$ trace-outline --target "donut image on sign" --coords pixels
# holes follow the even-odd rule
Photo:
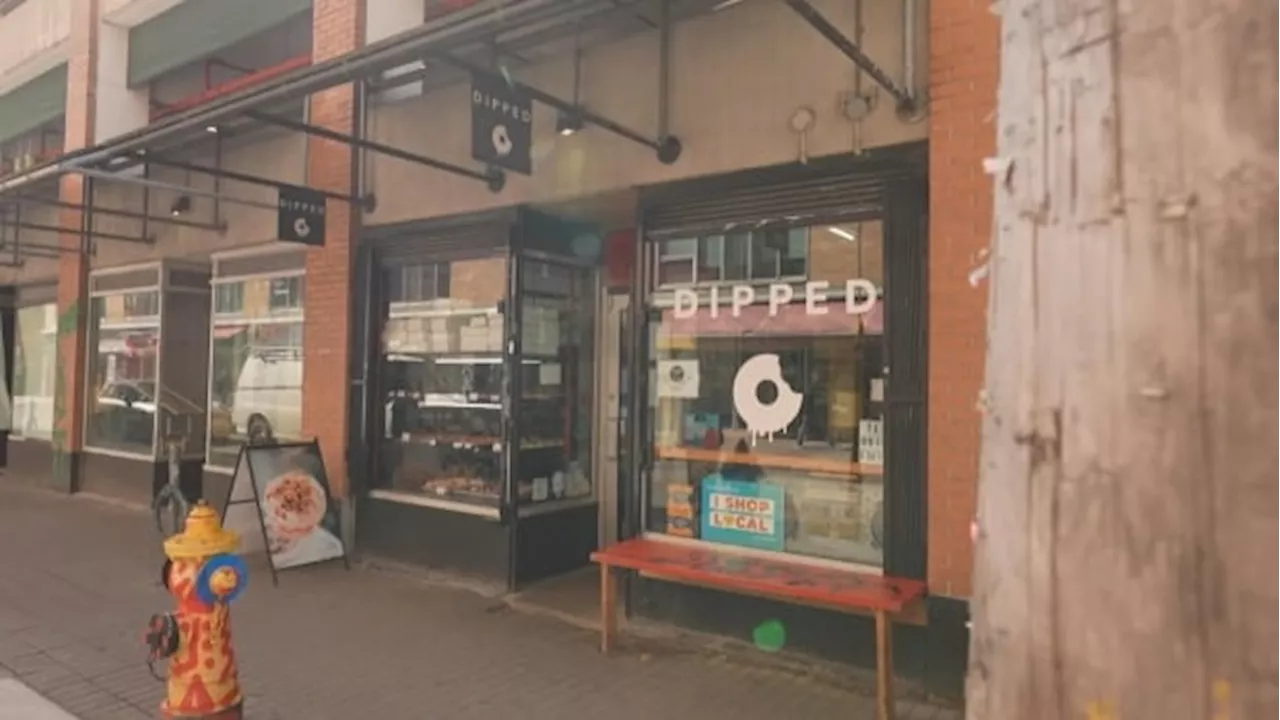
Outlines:
[[[499,124],[494,127],[492,131],[491,137],[495,151],[501,157],[506,157],[513,151],[513,144],[506,126]]]
[[[752,356],[742,364],[734,378],[733,387],[733,398],[736,412],[744,420],[754,445],[760,436],[767,436],[771,441],[774,434],[785,430],[798,416],[803,404],[803,396],[793,390],[783,377],[780,358],[771,352]],[[770,381],[777,388],[777,396],[771,404],[761,403],[758,394],[758,386]]]

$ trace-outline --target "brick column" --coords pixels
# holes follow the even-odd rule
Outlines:
[[[63,252],[58,259],[56,382],[53,413],[54,481],[59,488],[74,492],[78,485],[79,458],[83,449],[87,339],[89,257],[78,252]],[[64,150],[70,152],[93,144],[99,0],[73,0],[69,51]],[[78,205],[86,201],[84,178],[77,175],[63,177],[60,182],[60,200]],[[80,210],[59,211],[59,226],[79,228],[83,219]],[[64,248],[79,249],[83,240],[79,234],[62,234],[59,241]]]
[[[343,498],[349,489],[346,455],[350,417],[349,376],[352,317],[350,311],[355,243],[352,213],[360,211],[343,202],[327,202],[326,247],[308,252],[305,300],[306,326],[304,336],[303,413],[304,433],[315,436],[320,442],[334,493]],[[315,0],[313,7],[313,60],[319,62],[357,50],[364,42],[365,0]],[[354,153],[347,144],[311,137],[308,144],[307,177],[310,186],[350,194]],[[354,89],[349,85],[318,93],[310,99],[310,123],[347,134],[354,132]]]
[[[975,507],[981,423],[976,405],[984,376],[987,285],[970,286],[968,272],[980,264],[992,234],[993,196],[991,179],[983,173],[982,160],[995,153],[995,117],[999,56],[999,18],[989,12],[989,0],[930,0],[930,177],[929,338],[931,359],[929,364],[928,581],[932,594],[961,598],[969,596],[973,553],[968,529]]]

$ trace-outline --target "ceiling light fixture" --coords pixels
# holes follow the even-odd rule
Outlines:
[[[557,133],[563,136],[571,136],[583,129],[584,123],[580,113],[574,112],[562,112],[557,116],[556,129]]]
[[[831,226],[826,229],[830,232],[845,240],[852,242],[857,240],[857,236],[851,232],[835,226]]]
[[[170,210],[172,216],[176,217],[184,214],[190,211],[192,206],[192,201],[190,196],[184,194],[179,196],[172,202]]]
[[[218,126],[214,125],[208,125],[205,129],[207,133],[214,134],[218,134],[219,130]]]

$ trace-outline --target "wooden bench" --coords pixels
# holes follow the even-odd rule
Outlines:
[[[619,569],[638,572],[665,581],[723,590],[842,612],[873,615],[875,620],[877,679],[877,720],[893,720],[893,700],[892,622],[903,615],[918,610],[925,593],[925,584],[919,581],[892,578],[846,570],[734,553],[701,546],[647,539],[632,539],[592,553],[591,559],[600,566],[601,592],[601,651],[608,654],[616,631],[617,589],[612,570]]]

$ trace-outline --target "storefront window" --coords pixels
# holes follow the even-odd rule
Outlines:
[[[884,398],[882,225],[877,221],[663,241],[657,249],[659,264],[650,315],[650,406],[654,464],[647,525],[650,531],[720,543],[878,566],[883,560],[883,428]],[[674,258],[688,258],[680,271]]]
[[[160,328],[160,299],[158,290],[142,290],[93,297],[90,330],[96,350],[90,354],[87,436],[87,443],[90,447],[153,455],[157,410],[157,377]]]
[[[382,433],[375,475],[375,488],[482,506],[497,507],[501,497],[504,457],[502,414],[504,385],[504,315],[508,262],[506,256],[441,262],[396,263],[382,269],[381,283],[387,302],[381,340],[381,359],[378,375],[382,402]]]
[[[304,331],[303,299],[304,277],[294,276],[237,280],[215,280],[213,295],[212,356],[209,411],[209,446],[207,461],[212,466],[233,467],[244,442],[261,443],[301,439],[302,426],[303,335]]]
[[[53,401],[55,382],[57,336],[56,331],[57,304],[50,303],[17,309],[16,315],[12,404],[12,431],[19,436],[48,440],[53,436]]]
[[[517,492],[523,505],[591,496],[591,427],[594,374],[594,307],[589,288],[592,276],[589,269],[525,258],[522,267],[521,322],[521,399],[519,411],[519,452]]]

